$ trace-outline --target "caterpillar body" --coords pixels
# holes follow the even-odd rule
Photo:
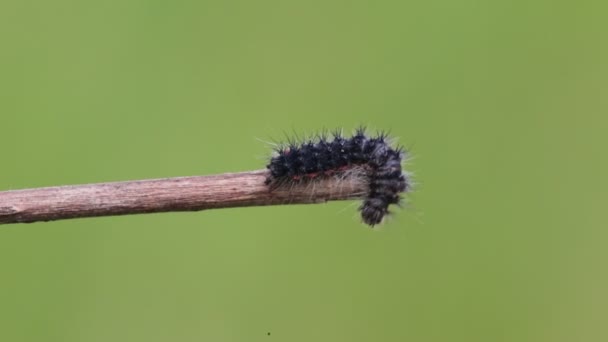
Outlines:
[[[402,161],[406,159],[406,151],[401,147],[391,147],[387,134],[381,133],[374,136],[368,136],[363,128],[359,128],[351,137],[346,137],[335,131],[329,139],[325,133],[314,139],[299,143],[292,142],[277,148],[267,167],[269,171],[269,175],[266,180],[266,184],[270,186],[279,186],[286,183],[300,183],[306,181],[313,181],[320,177],[334,177],[347,174],[355,169],[360,170],[368,185],[368,190],[359,209],[363,222],[371,226],[378,225],[389,212],[389,204],[399,204],[402,200],[401,194],[409,191],[411,186],[409,177],[402,167]]]

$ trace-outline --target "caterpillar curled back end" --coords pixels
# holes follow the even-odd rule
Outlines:
[[[363,222],[373,227],[382,222],[389,212],[389,205],[400,204],[402,200],[402,194],[410,190],[410,180],[407,173],[403,171],[402,163],[407,157],[403,147],[392,147],[386,134],[380,133],[374,136],[368,136],[363,128],[356,131],[351,137],[344,137],[340,132],[334,132],[330,138],[324,135],[299,143],[292,142],[286,145],[277,148],[267,167],[270,173],[265,182],[272,189],[284,186],[295,186],[305,184],[314,185],[315,181],[321,178],[336,177],[343,182],[349,180],[364,181],[367,186],[367,193],[363,195],[363,202],[359,208]]]

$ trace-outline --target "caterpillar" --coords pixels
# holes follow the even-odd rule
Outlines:
[[[382,132],[374,136],[368,136],[364,128],[358,128],[351,137],[345,137],[340,132],[336,131],[331,134],[331,139],[325,134],[321,134],[317,137],[300,143],[290,142],[286,145],[277,147],[274,155],[267,166],[269,173],[265,183],[270,186],[277,186],[287,183],[307,181],[313,181],[320,177],[334,177],[346,174],[356,168],[362,170],[368,185],[368,190],[359,209],[363,222],[372,227],[382,222],[383,218],[389,213],[389,204],[399,204],[402,200],[401,194],[409,191],[411,186],[409,176],[402,168],[402,161],[406,159],[407,155],[403,147],[391,147],[387,134]]]

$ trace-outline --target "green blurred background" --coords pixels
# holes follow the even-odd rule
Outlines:
[[[339,127],[349,131],[360,124],[391,131],[415,156],[407,168],[415,173],[417,185],[408,206],[374,231],[360,224],[355,202],[336,202],[325,205],[269,207],[88,219],[0,227],[0,341],[608,341],[608,236],[605,212],[607,196],[608,61],[606,7],[601,2],[507,1],[352,2],[216,1],[1,1],[0,6],[0,189],[232,172],[263,168],[271,150],[263,141]]]

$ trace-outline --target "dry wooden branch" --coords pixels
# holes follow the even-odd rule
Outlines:
[[[366,195],[367,187],[364,181],[355,177],[351,180],[321,179],[312,184],[305,184],[288,187],[280,187],[271,190],[264,182],[267,176],[267,170],[215,175],[118,182],[17,190],[0,192],[0,224],[38,222],[74,218],[179,211],[195,211],[208,209],[285,204],[321,203],[331,200],[340,200],[361,198]]]

